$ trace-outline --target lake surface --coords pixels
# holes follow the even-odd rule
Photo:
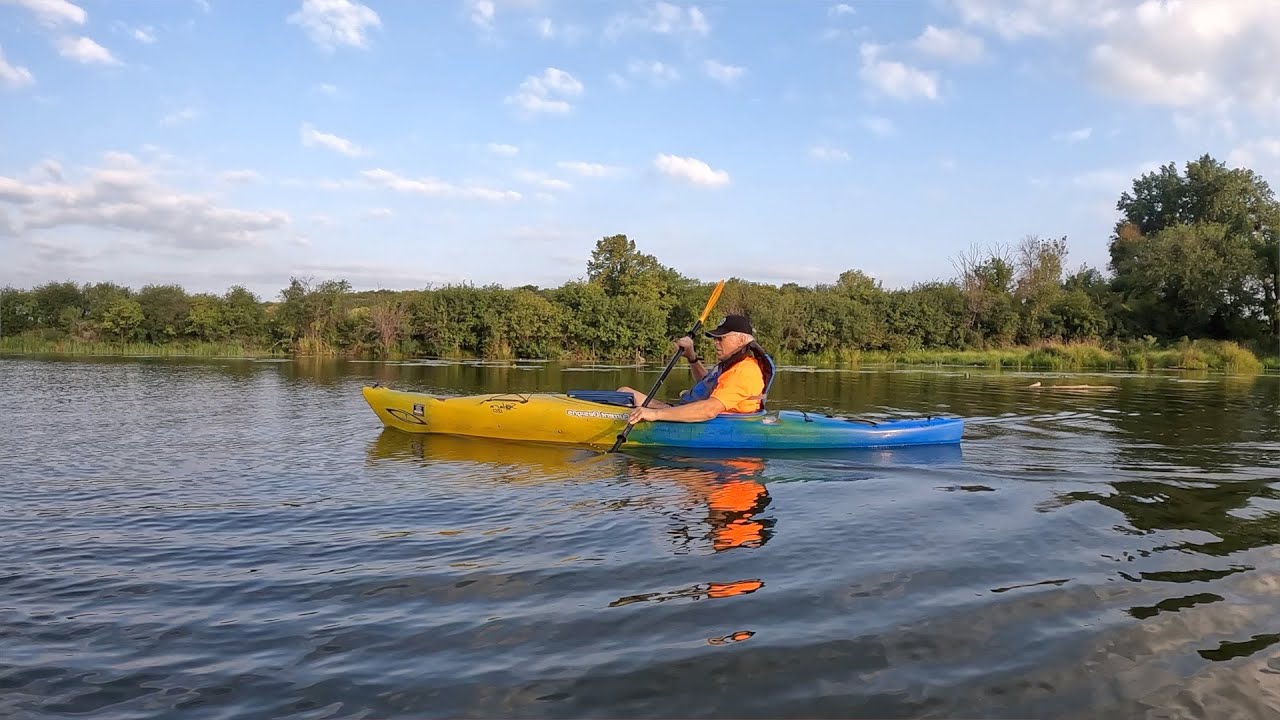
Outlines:
[[[358,392],[368,382],[437,393],[540,391],[651,385],[661,368],[570,368],[541,363],[471,364],[146,359],[0,359],[0,714],[2,718],[704,717],[1280,718],[1280,376],[1022,373],[956,369],[783,369],[770,396],[772,405],[878,418],[940,412],[969,418],[962,447],[759,456],[703,456],[645,450],[584,460],[579,449],[404,434],[383,429]],[[672,393],[688,383],[681,369],[668,380]]]

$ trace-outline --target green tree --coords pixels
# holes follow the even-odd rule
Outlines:
[[[602,288],[608,300],[606,312],[615,331],[614,356],[639,356],[650,353],[665,353],[670,344],[668,321],[669,312],[677,302],[678,288],[672,286],[678,281],[677,273],[660,265],[653,256],[638,252],[634,242],[622,234],[603,238],[597,242],[588,265],[588,281]]]
[[[914,285],[910,290],[899,290],[888,294],[885,313],[887,338],[886,346],[889,350],[963,348],[967,312],[963,292],[955,282],[932,282]]]
[[[518,289],[510,293],[505,315],[505,335],[512,351],[519,358],[548,358],[557,355],[560,349],[565,324],[562,310],[549,300],[527,289]]]
[[[1257,299],[1256,255],[1245,239],[1219,223],[1199,222],[1194,224],[1171,226],[1149,236],[1141,236],[1126,246],[1126,255],[1116,270],[1123,279],[1133,308],[1138,314],[1140,327],[1159,337],[1212,337],[1222,339],[1244,335],[1255,337],[1262,328]]]
[[[611,355],[617,350],[618,320],[613,314],[602,285],[574,281],[566,283],[552,293],[552,302],[562,309],[565,337],[570,351],[589,356]]]
[[[0,336],[15,336],[37,327],[37,313],[33,293],[23,290],[10,287],[0,288]]]
[[[130,288],[109,282],[99,282],[91,285],[87,284],[83,287],[82,292],[85,299],[86,316],[96,327],[101,328],[106,309],[114,305],[119,301],[130,298],[133,294]]]
[[[382,356],[389,357],[408,328],[409,310],[404,303],[388,300],[374,304],[368,308],[370,322]]]
[[[963,294],[966,317],[964,325],[966,334],[965,344],[978,347],[1007,345],[1015,339],[1019,318],[1012,293],[1017,270],[1008,250],[1002,246],[993,246],[984,253],[975,247],[952,260],[960,275],[958,281]]]
[[[230,287],[223,297],[223,320],[227,337],[246,342],[256,342],[262,340],[266,327],[266,311],[258,297],[242,286]]]
[[[108,335],[122,342],[130,342],[136,340],[140,335],[140,329],[144,322],[144,310],[138,301],[128,297],[119,297],[101,311],[100,327]]]
[[[275,314],[283,335],[295,352],[307,355],[322,355],[333,354],[338,350],[340,326],[346,318],[343,308],[344,297],[352,290],[347,280],[327,280],[317,284],[310,278],[299,279],[291,277],[290,286],[281,291],[281,302]]]
[[[1062,293],[1062,274],[1067,253],[1067,238],[1045,239],[1032,235],[1025,238],[1017,248],[1016,273],[1013,294],[1021,316],[1021,329],[1017,339],[1024,344],[1056,336],[1061,338],[1061,329],[1056,322],[1052,309]]]
[[[190,305],[190,298],[182,287],[177,285],[147,285],[140,290],[134,298],[142,311],[144,318],[139,328],[145,342],[159,344],[174,340],[185,333]]]
[[[33,289],[32,294],[34,317],[37,327],[48,329],[56,329],[68,334],[74,332],[79,321],[87,316],[86,300],[81,288],[73,281],[46,283]]]
[[[228,333],[224,311],[224,303],[220,297],[209,294],[198,294],[190,298],[190,302],[186,327],[186,332],[193,338],[203,341],[217,341],[225,339]]]
[[[1134,180],[1132,191],[1123,193],[1116,206],[1123,216],[1118,220],[1110,243],[1110,266],[1115,275],[1115,286],[1130,313],[1126,323],[1140,332],[1147,331],[1167,337],[1168,332],[1203,330],[1212,334],[1239,333],[1250,339],[1280,334],[1280,244],[1280,206],[1268,184],[1249,169],[1230,169],[1207,154],[1187,164],[1184,175],[1171,163]],[[1202,273],[1186,263],[1208,262]],[[1171,318],[1168,313],[1191,312],[1188,318]],[[1161,272],[1174,274],[1157,278]]]

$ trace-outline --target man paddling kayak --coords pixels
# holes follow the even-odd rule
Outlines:
[[[648,421],[698,422],[711,419],[723,413],[753,413],[763,408],[765,395],[773,374],[773,362],[755,340],[753,328],[744,315],[730,314],[719,325],[705,334],[715,342],[717,363],[709,370],[696,354],[693,337],[684,336],[676,343],[689,363],[696,385],[681,394],[679,402],[671,404],[654,399],[645,407],[641,407],[647,394],[625,386],[618,391],[632,393],[636,407],[629,416],[629,423]]]

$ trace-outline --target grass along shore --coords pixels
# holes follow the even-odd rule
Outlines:
[[[1267,369],[1280,370],[1280,356],[1260,359],[1247,349],[1231,342],[1199,340],[1163,348],[1133,342],[1113,349],[1087,343],[1057,344],[1002,349],[954,351],[938,350],[919,350],[896,352],[877,351],[857,353],[844,360],[850,364],[873,365],[881,364],[898,365],[966,366],[1016,369],[1149,371],[1166,369],[1219,371],[1232,374],[1248,374],[1261,372]]]
[[[842,351],[800,356],[783,351],[773,354],[779,365],[896,365],[955,366],[1018,369],[1147,371],[1164,369],[1207,370],[1244,374],[1280,369],[1280,357],[1271,356],[1260,359],[1247,349],[1233,342],[1196,340],[1161,348],[1149,342],[1134,341],[1110,347],[1088,343],[1048,343],[1036,346],[981,350]],[[0,353],[30,354],[185,357],[281,357],[281,353],[234,343],[180,342],[163,344],[121,343],[67,339],[50,340],[27,336],[0,338]],[[395,359],[405,359],[412,356],[398,355]],[[574,358],[587,363],[590,358]]]
[[[79,356],[90,356],[177,357],[181,356],[202,357],[269,357],[273,355],[269,350],[248,348],[238,343],[228,342],[219,343],[207,342],[177,342],[161,344],[90,341],[65,338],[56,340],[50,340],[27,336],[0,337],[0,352],[22,354],[43,354]]]

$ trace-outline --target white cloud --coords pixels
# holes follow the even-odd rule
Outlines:
[[[874,134],[883,137],[889,137],[897,134],[897,129],[892,121],[886,118],[878,116],[866,116],[861,121],[862,125],[868,130]]]
[[[861,48],[862,66],[860,73],[863,80],[881,92],[899,100],[909,100],[917,98],[932,100],[938,100],[938,81],[936,75],[896,61],[883,60],[880,56],[882,48],[876,44],[864,43]]]
[[[32,73],[24,66],[8,64],[2,49],[0,47],[0,86],[15,89],[35,84],[35,79]]]
[[[368,218],[385,218],[392,217],[394,214],[391,208],[379,207],[377,208],[371,208],[364,212],[364,216]]]
[[[608,166],[601,164],[576,161],[561,161],[556,164],[560,168],[575,173],[580,176],[585,177],[608,177],[620,174],[622,169],[616,167]]]
[[[564,97],[577,97],[585,91],[583,85],[569,73],[550,66],[539,76],[528,76],[520,86],[517,94],[506,97],[505,102],[516,105],[528,112],[562,114],[567,113],[573,108]]]
[[[242,184],[261,181],[261,175],[255,171],[246,169],[242,170],[225,171],[221,176],[222,181],[231,184]]]
[[[833,6],[828,9],[828,15],[836,17],[846,15],[851,15],[855,14],[855,9],[850,5],[846,3],[840,3]]]
[[[572,189],[572,185],[566,181],[551,177],[546,173],[523,170],[515,172],[515,177],[522,182],[535,185],[548,190],[568,190]]]
[[[479,186],[459,186],[431,177],[416,179],[407,178],[383,169],[375,169],[362,172],[362,176],[372,183],[400,192],[420,194],[432,197],[446,197],[495,201],[518,200],[522,197],[519,192],[493,189]]]
[[[654,84],[661,85],[678,80],[680,76],[676,69],[659,61],[648,61],[633,60],[628,63],[628,71],[631,75],[648,77]]]
[[[913,47],[924,53],[955,62],[972,63],[981,60],[986,53],[982,39],[958,29],[941,29],[929,24],[912,43]]]
[[[488,150],[494,154],[504,156],[513,156],[519,153],[519,148],[513,145],[496,143],[488,143]]]
[[[88,171],[88,181],[80,184],[58,181],[29,184],[13,178],[0,176],[0,202],[15,206],[18,213],[17,232],[30,237],[35,231],[77,226],[140,234],[152,245],[198,250],[208,250],[249,245],[258,241],[260,234],[285,227],[290,221],[288,214],[277,210],[252,211],[223,207],[211,196],[185,193],[156,181],[157,169],[143,164],[130,154],[106,153],[101,167]]]
[[[655,168],[660,172],[671,177],[685,180],[694,184],[709,186],[719,186],[728,184],[730,180],[729,174],[722,170],[713,170],[706,162],[690,157],[683,157],[667,154],[658,154],[654,161]]]
[[[1242,144],[1233,149],[1229,154],[1226,162],[1229,167],[1242,168],[1249,168],[1260,174],[1266,174],[1280,172],[1280,136],[1256,139]]]
[[[165,115],[160,121],[161,126],[173,126],[188,122],[198,117],[199,113],[195,108],[187,107],[180,110]]]
[[[333,96],[338,93],[338,89],[335,84],[327,83],[322,83],[317,86],[317,90],[323,94]]]
[[[469,0],[468,5],[471,12],[470,19],[472,23],[479,29],[488,32],[494,29],[495,10],[496,10],[493,0]]]
[[[953,0],[964,23],[994,31],[1009,40],[1076,33],[1090,46],[1087,58],[1093,78],[1102,91],[1131,102],[1184,109],[1180,122],[1186,126],[1195,114],[1215,115],[1219,124],[1228,124],[1232,110],[1245,105],[1271,121],[1280,115],[1280,46],[1280,4],[1271,0],[1200,0],[1184,1],[1146,0],[1122,5],[1106,0]]]
[[[1092,134],[1092,128],[1085,127],[1074,130],[1065,132],[1061,132],[1054,134],[1053,139],[1060,142],[1075,143],[1082,142],[1090,138]]]
[[[117,21],[111,24],[114,31],[123,33],[141,43],[150,45],[156,43],[156,35],[153,27],[148,25],[133,27],[122,21]],[[0,4],[4,1],[0,0]]]
[[[572,24],[556,24],[551,18],[543,17],[533,21],[534,30],[542,39],[549,40],[560,38],[567,42],[572,43],[577,41],[587,32],[583,26]]]
[[[1113,0],[953,0],[964,23],[994,31],[1003,38],[1011,40],[1025,37],[1050,36],[1080,28],[1113,26],[1117,24],[1121,14]]]
[[[850,159],[849,154],[842,149],[824,146],[815,146],[810,148],[809,155],[814,159],[822,161],[846,161]]]
[[[745,72],[745,67],[724,64],[714,60],[707,60],[705,63],[705,69],[709,77],[717,81],[727,85],[733,83],[741,77]]]
[[[318,145],[325,147],[350,157],[357,157],[364,154],[363,149],[349,140],[336,135],[318,131],[311,123],[304,123],[300,130],[300,137],[304,146],[311,147]]]
[[[111,52],[88,37],[72,38],[68,36],[58,39],[57,48],[60,55],[85,64],[120,64]]]
[[[630,31],[640,31],[666,35],[705,36],[710,33],[710,26],[701,10],[695,6],[686,8],[659,0],[646,13],[635,15],[623,14],[616,16],[610,21],[605,30],[606,37],[613,38]]]
[[[1099,80],[1104,87],[1114,94],[1148,103],[1182,106],[1198,104],[1214,96],[1214,83],[1209,74],[1201,67],[1175,69],[1171,66],[1162,67],[1151,60],[1140,56],[1134,48],[1119,48],[1104,44],[1093,49],[1092,59]]]
[[[82,8],[66,0],[0,0],[0,5],[15,5],[26,9],[34,14],[40,22],[48,26],[54,26],[66,22],[82,26],[86,20],[87,14]]]
[[[1148,1],[1125,13],[1124,19],[1093,48],[1091,59],[1096,78],[1104,89],[1118,96],[1152,104],[1203,110],[1215,106],[1247,105],[1273,119],[1280,113],[1280,78],[1274,70],[1280,63],[1280,5],[1270,0],[1204,0],[1193,2],[1164,4]]]
[[[340,46],[367,48],[367,28],[381,28],[381,21],[377,13],[368,7],[352,0],[303,0],[299,10],[289,16],[287,22],[302,27],[312,42],[325,51],[331,51]]]

